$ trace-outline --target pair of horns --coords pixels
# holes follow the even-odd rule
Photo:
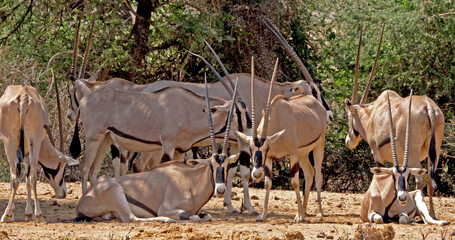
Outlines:
[[[234,88],[234,92],[228,116],[228,120],[227,122],[225,134],[222,147],[222,156],[226,156],[227,154],[227,146],[229,135],[230,128],[235,100],[237,96],[238,79],[237,77],[236,82]],[[206,74],[204,74],[205,85],[206,97],[207,109],[209,125],[212,148],[213,155],[216,155],[217,153],[213,124],[210,105],[210,101],[208,87]]]
[[[359,104],[365,104],[367,99],[368,94],[370,89],[373,78],[374,78],[375,70],[376,69],[382,43],[383,35],[385,26],[385,22],[382,27],[382,30],[378,48],[376,54],[375,60],[372,71],[371,72],[369,80],[361,100]],[[355,74],[354,87],[352,97],[352,104],[356,104],[357,100],[358,82],[359,66],[361,47],[362,38],[363,34],[363,25],[361,25],[360,32],[360,36],[358,46],[357,56],[355,70]]]
[[[403,166],[406,170],[408,164],[409,154],[409,143],[410,127],[411,111],[412,97],[413,91],[411,90],[409,101],[408,117],[407,118],[406,133],[405,148],[404,155]],[[393,162],[395,167],[397,168],[399,167],[396,150],[395,141],[395,136],[393,128],[393,123],[391,109],[390,101],[389,97],[389,93],[387,92],[388,111],[389,115],[390,131],[390,135],[392,150]]]
[[[261,137],[265,139],[267,136],[269,113],[270,105],[272,96],[273,84],[276,79],[278,63],[278,59],[277,57],[275,64],[274,69],[270,83],[269,91],[268,96],[267,103],[264,116],[264,122],[263,126],[262,135]],[[257,139],[256,121],[255,117],[254,88],[254,57],[252,57],[251,64],[252,65],[251,70],[251,91],[252,123],[252,135],[253,139]]]
[[[78,51],[80,40],[80,33],[81,17],[79,17],[77,30],[76,33],[76,37],[73,52],[73,57],[71,69],[72,77],[71,79],[74,80],[82,78],[84,76],[87,63],[88,56],[90,51],[91,43],[92,42],[94,26],[96,17],[94,15],[91,23],[89,37],[87,42],[87,46],[85,50],[84,56],[82,64],[80,68],[79,75],[77,75],[77,61]]]

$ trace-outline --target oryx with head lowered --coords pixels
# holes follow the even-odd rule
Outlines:
[[[405,148],[406,108],[407,99],[399,96],[396,92],[389,90],[382,92],[378,98],[372,103],[366,103],[369,90],[377,63],[382,39],[382,34],[375,61],[367,87],[359,104],[357,102],[358,75],[360,50],[362,37],[362,27],[357,56],[356,70],[352,100],[346,99],[345,103],[348,114],[348,121],[349,131],[346,137],[346,146],[350,149],[354,149],[363,138],[370,146],[374,159],[380,166],[384,166],[385,161],[392,162],[393,160],[390,145],[391,143],[386,122],[387,94],[389,94],[390,98],[393,118],[395,119],[394,126],[397,132],[397,141],[396,148],[399,163],[403,163],[403,153]],[[432,196],[436,184],[434,180],[434,174],[439,158],[440,150],[443,138],[444,124],[444,117],[442,111],[431,99],[426,96],[413,96],[414,101],[411,111],[411,118],[413,119],[412,132],[413,136],[410,143],[409,164],[410,167],[420,167],[420,162],[427,158],[429,171],[428,192],[430,204],[430,215],[435,218]],[[424,183],[424,175],[416,176],[416,181],[418,189],[423,189]]]
[[[402,166],[398,163],[397,154],[395,143],[395,133],[401,131],[395,128],[393,123],[397,118],[392,118],[392,109],[389,96],[389,91],[387,91],[387,110],[383,109],[388,113],[389,123],[389,128],[391,143],[391,149],[394,166],[390,168],[380,167],[371,168],[371,171],[374,175],[369,188],[366,193],[361,206],[360,218],[365,222],[380,223],[386,222],[390,220],[397,220],[401,224],[409,223],[414,216],[420,216],[428,224],[446,225],[447,221],[436,220],[431,217],[424,201],[422,190],[416,190],[411,192],[407,192],[409,175],[419,176],[424,175],[427,171],[423,168],[415,168],[408,166],[409,155],[413,148],[409,145],[413,143],[412,138],[414,138],[414,128],[411,124],[415,123],[411,116],[413,116],[411,106],[413,98],[411,90],[411,96],[404,101],[403,105],[408,105],[407,114],[406,119],[398,118],[406,123],[406,127],[405,147]]]
[[[314,170],[309,160],[308,155],[312,150],[314,157],[314,163],[316,171],[316,183],[318,203],[318,218],[323,217],[320,192],[322,184],[322,175],[321,171],[325,144],[325,136],[327,124],[327,117],[326,110],[320,102],[311,95],[301,95],[288,98],[281,96],[277,96],[270,102],[273,83],[271,84],[267,102],[268,102],[264,115],[256,131],[250,136],[237,132],[240,138],[249,144],[251,151],[254,156],[254,167],[251,175],[254,180],[260,180],[265,176],[265,184],[266,192],[263,209],[256,221],[264,221],[268,213],[268,201],[272,183],[272,161],[276,161],[290,155],[292,181],[292,185],[296,193],[298,208],[298,212],[294,219],[299,222],[304,221],[309,194],[310,189],[313,182]],[[305,189],[303,205],[301,199],[299,191],[299,170],[301,167],[305,176]],[[252,106],[253,125],[255,125],[255,117],[254,102]],[[272,82],[275,80],[278,61],[276,61]]]
[[[19,178],[21,174],[21,165],[24,158],[28,157],[26,163],[28,169],[26,178],[27,186],[27,199],[25,212],[26,220],[30,220],[34,219],[38,222],[44,221],[38,199],[36,187],[37,183],[37,173],[38,163],[42,166],[45,174],[57,197],[65,198],[67,190],[64,181],[64,173],[66,165],[74,165],[79,163],[75,160],[60,153],[51,143],[52,136],[49,130],[48,114],[43,99],[35,88],[27,85],[9,85],[0,99],[0,140],[3,141],[10,169],[10,174],[11,192],[7,207],[1,219],[2,222],[9,222],[14,221],[14,200],[19,183]],[[32,211],[31,198],[33,192],[35,211]]]
[[[224,138],[221,155],[217,154],[215,139],[216,124],[212,120],[211,111],[214,101],[209,98],[207,90],[206,100],[208,117],[208,125],[213,153],[209,159],[180,161],[171,161],[160,165],[147,172],[131,174],[114,178],[101,178],[85,192],[79,201],[76,210],[76,221],[95,219],[109,220],[114,218],[119,219],[123,222],[138,221],[170,221],[177,220],[204,221],[212,219],[209,214],[200,214],[200,209],[207,203],[213,194],[223,194],[227,165],[236,161],[236,156],[227,157],[227,148],[230,124],[235,102],[230,100],[229,115]]]

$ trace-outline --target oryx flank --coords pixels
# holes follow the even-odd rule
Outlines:
[[[281,96],[277,96],[270,102],[273,84],[271,84],[268,99],[268,105],[257,131],[254,131],[252,137],[237,132],[240,138],[249,143],[251,151],[254,155],[254,167],[251,175],[254,180],[259,180],[263,178],[265,172],[265,184],[266,192],[263,209],[256,221],[263,221],[267,218],[269,193],[272,185],[272,161],[281,159],[289,155],[291,162],[292,185],[296,193],[298,208],[298,212],[294,220],[299,222],[304,221],[310,188],[313,182],[314,170],[307,155],[313,150],[315,169],[316,167],[316,183],[318,202],[319,207],[318,212],[318,218],[323,217],[320,194],[322,182],[321,170],[325,143],[325,136],[327,124],[326,117],[327,117],[326,110],[323,106],[317,99],[310,95],[301,95],[288,98]],[[302,168],[305,176],[305,190],[303,206],[302,205],[299,189],[299,168]],[[255,117],[254,104],[252,104],[253,127],[255,124]],[[272,78],[272,83],[275,78],[275,72]],[[278,60],[274,68],[276,69]],[[261,135],[256,135],[258,131]]]
[[[422,217],[425,223],[443,225],[449,223],[445,221],[436,220],[431,217],[425,204],[422,191],[418,190],[407,192],[408,184],[408,180],[410,175],[418,176],[426,174],[426,169],[408,167],[408,163],[410,151],[412,152],[412,142],[411,132],[415,129],[412,124],[416,123],[411,120],[412,116],[411,101],[412,103],[412,90],[411,95],[405,102],[408,107],[407,116],[399,120],[406,122],[406,134],[405,147],[403,159],[403,164],[399,166],[395,144],[395,132],[400,133],[399,129],[394,130],[394,125],[392,119],[391,106],[389,97],[387,96],[387,104],[388,112],[391,146],[394,166],[390,168],[380,167],[371,168],[371,171],[374,175],[369,188],[366,193],[361,206],[360,218],[365,222],[380,223],[386,222],[390,220],[397,220],[401,224],[408,224],[413,217],[418,216]],[[394,118],[395,123],[398,120]]]
[[[374,66],[367,86],[363,96],[359,104],[356,103],[358,80],[358,61],[360,52],[361,38],[360,36],[357,58],[356,71],[352,100],[348,99],[345,102],[348,114],[348,119],[349,131],[346,137],[346,146],[350,149],[354,149],[363,138],[370,146],[374,159],[380,166],[384,166],[385,161],[393,162],[392,153],[390,147],[390,138],[388,134],[388,126],[386,122],[387,94],[390,95],[392,114],[394,121],[394,127],[397,131],[397,146],[398,162],[403,163],[404,150],[405,146],[405,138],[407,98],[403,98],[393,91],[389,90],[382,92],[378,98],[372,103],[366,103],[369,87],[374,76],[374,72],[382,40],[382,33]],[[414,102],[411,111],[411,117],[413,120],[411,142],[410,144],[409,167],[421,167],[420,162],[429,157],[428,164],[429,174],[428,189],[430,214],[434,219],[435,215],[432,197],[434,189],[437,185],[434,181],[434,172],[438,163],[441,145],[443,140],[444,118],[442,111],[431,99],[426,96],[413,96]],[[416,181],[418,189],[423,189],[424,183],[424,175],[416,176]]]
[[[1,219],[2,222],[9,222],[14,221],[14,200],[19,183],[19,178],[21,174],[21,164],[24,158],[28,156],[26,163],[28,170],[26,178],[27,186],[27,199],[25,212],[26,220],[30,220],[34,219],[38,222],[44,221],[38,199],[36,187],[37,181],[37,174],[38,162],[42,167],[44,172],[56,194],[56,197],[65,198],[67,189],[64,180],[64,172],[66,165],[74,165],[79,163],[77,161],[62,154],[53,146],[50,140],[50,136],[48,116],[44,101],[35,88],[27,85],[9,85],[0,99],[0,139],[4,144],[7,157],[10,168],[11,180],[11,192],[7,207]],[[35,211],[32,211],[31,198],[32,190],[34,199]]]
[[[185,162],[177,161],[171,161],[160,165],[147,172],[126,175],[115,178],[101,178],[85,192],[79,201],[76,210],[77,217],[75,221],[94,219],[100,219],[109,220],[115,218],[119,219],[123,222],[138,221],[171,221],[176,220],[205,221],[212,219],[209,214],[200,214],[200,209],[207,203],[213,194],[223,194],[227,167],[230,162],[236,162],[235,155],[227,158],[226,154],[230,123],[234,105],[234,101],[230,101],[231,103],[224,141],[221,156],[217,154],[214,132],[217,131],[212,122],[211,111],[207,111],[209,116],[208,120],[213,153],[211,158],[200,160],[189,160]],[[213,109],[210,105],[210,101],[207,94],[207,109]],[[205,122],[199,118],[197,122]]]

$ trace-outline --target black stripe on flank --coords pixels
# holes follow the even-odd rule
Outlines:
[[[144,204],[133,198],[125,194],[127,202],[132,204],[136,206],[145,210],[150,213],[154,216],[157,217],[158,215],[156,212]]]
[[[306,147],[316,142],[320,139],[321,135],[319,135],[316,139],[305,145],[303,146],[298,147],[300,148]]]
[[[384,146],[385,145],[390,143],[390,137],[387,137],[381,141],[378,146],[378,149]]]
[[[125,138],[136,141],[147,144],[153,144],[160,145],[161,147],[161,143],[157,141],[150,141],[142,139],[136,137],[125,133],[120,131],[113,127],[109,127],[106,129],[117,135],[123,138]]]

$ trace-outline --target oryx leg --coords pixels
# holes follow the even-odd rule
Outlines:
[[[114,172],[114,176],[117,177],[118,177],[122,174],[120,174],[121,162],[120,155],[120,151],[117,146],[113,145],[111,145],[110,148],[111,148],[112,164]]]
[[[194,214],[186,211],[182,209],[164,210],[160,208],[159,212],[158,210],[158,215],[161,216],[166,216],[166,218],[173,219],[179,219],[180,221],[199,222],[204,222],[209,221],[213,218],[208,214]]]
[[[128,159],[129,155],[127,150],[123,149],[121,149],[120,154],[120,173],[119,171],[120,176],[123,176],[127,174],[128,166]]]
[[[100,168],[104,159],[106,153],[111,143],[111,138],[106,135],[106,136],[101,142],[99,145],[96,156],[94,160],[90,169],[90,184],[92,185],[96,183],[98,176],[98,171]]]
[[[293,187],[296,194],[296,200],[298,207],[298,211],[294,219],[294,221],[298,222],[302,222],[305,221],[304,216],[304,210],[302,204],[300,193],[299,184],[299,170],[300,168],[299,163],[299,159],[298,155],[295,153],[291,155],[290,155],[291,175],[291,181],[292,187]]]
[[[266,218],[268,213],[268,203],[270,192],[272,185],[272,159],[268,158],[266,158],[265,165],[264,164],[265,181],[264,185],[266,192],[264,199],[264,202],[263,209],[260,215],[257,217],[256,222],[261,222],[265,221]]]
[[[25,219],[26,221],[33,220],[33,214],[32,205],[31,200],[32,202],[31,192],[32,192],[31,188],[32,188],[31,184],[30,171],[28,171],[28,173],[26,177],[27,196],[27,198],[25,212]],[[26,164],[28,165],[28,169],[30,169],[30,164]],[[27,156],[27,161],[29,161],[28,157]]]
[[[17,143],[16,141],[12,141],[6,140],[4,143],[5,149],[5,153],[6,153],[9,164],[10,170],[10,180],[11,190],[9,199],[8,204],[3,215],[1,219],[1,222],[10,222],[14,221],[14,200],[19,184],[19,180],[20,174],[17,173],[16,156],[16,147]]]
[[[228,172],[226,180],[226,188],[224,202],[224,206],[227,206],[228,210],[228,213],[238,213],[238,212],[232,205],[231,197],[232,193],[232,181],[235,174],[237,170],[237,162],[228,165]]]
[[[303,215],[308,216],[307,212],[307,208],[309,197],[309,196],[313,182],[314,177],[315,173],[314,174],[314,169],[309,160],[308,155],[304,156],[299,157],[299,164],[304,174],[305,182],[304,194],[303,203]]]
[[[432,225],[447,225],[448,223],[447,221],[437,220],[436,220],[432,217],[431,216],[424,201],[424,197],[422,191],[418,190],[417,190],[413,193],[409,193],[411,198],[412,196],[414,200],[416,205],[418,215],[421,216],[425,223]]]
[[[41,140],[42,142],[41,136],[39,136],[32,139],[27,139],[29,150],[29,176],[26,177],[28,177],[31,184],[31,187],[34,199],[35,211],[34,210],[35,217],[35,221],[38,222],[42,222],[44,221],[40,207],[37,191],[37,172],[39,155],[41,144]]]
[[[382,198],[380,195],[370,195],[368,210],[368,218],[369,222],[374,223],[381,224],[384,222],[383,219],[382,215],[384,215],[384,210],[383,208],[382,212],[376,210],[379,208],[379,210],[382,206],[383,205]]]
[[[249,194],[249,187],[248,189],[250,174],[250,155],[243,152],[240,152],[239,160],[240,166],[240,172],[242,181],[244,196],[244,206],[247,211],[251,214],[257,214],[257,212],[252,206]]]
[[[82,168],[82,192],[85,193],[88,187],[87,184],[90,172],[90,168],[91,169],[97,155],[98,150],[100,145],[104,139],[105,138],[105,134],[99,134],[96,136],[90,136],[86,135],[85,138],[85,147],[86,145],[85,151],[84,160]]]
[[[322,206],[321,196],[322,180],[323,182],[322,175],[322,164],[324,157],[325,138],[322,138],[318,144],[317,144],[313,150],[314,161],[315,175],[315,179],[317,194],[318,209],[317,218],[318,221],[321,221],[323,216],[324,216]]]
[[[429,213],[432,218],[437,219],[435,213],[434,209],[433,196],[434,192],[433,183],[434,179],[431,178],[431,174],[432,173],[428,172],[428,179],[427,186],[429,202]],[[431,171],[431,166],[430,168],[431,162],[429,158],[427,158],[428,166],[428,171]],[[422,188],[418,188],[419,190],[423,190],[424,175],[420,176],[419,176],[422,180]],[[437,148],[437,156],[436,154],[437,158],[439,155],[439,151]],[[417,181],[417,176],[416,178],[416,183]]]

